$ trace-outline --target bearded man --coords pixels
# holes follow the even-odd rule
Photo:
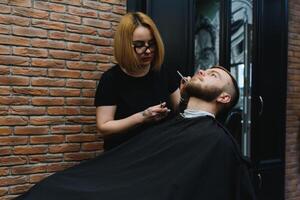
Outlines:
[[[114,200],[206,200],[254,200],[255,196],[250,177],[248,161],[242,156],[233,138],[223,126],[215,120],[215,115],[234,106],[239,96],[237,84],[234,79],[227,70],[221,67],[214,67],[204,71],[200,70],[181,87],[182,92],[189,96],[187,107],[181,115],[160,124],[147,129],[137,136],[125,143],[110,151],[105,152],[96,158],[51,176],[36,185],[28,192],[17,199],[30,200],[69,200],[89,199]]]

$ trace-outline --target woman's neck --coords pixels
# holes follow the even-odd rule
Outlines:
[[[122,71],[123,71],[128,75],[134,77],[142,77],[146,75],[147,75],[150,70],[150,65],[146,66],[144,66],[135,71],[128,71],[125,69],[121,67]]]

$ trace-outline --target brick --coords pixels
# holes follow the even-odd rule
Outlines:
[[[47,31],[42,29],[33,28],[29,27],[31,28],[23,27],[13,27],[13,34],[20,36],[34,37],[35,39],[35,37],[46,38],[47,36]]]
[[[82,105],[89,106],[93,106],[94,104],[94,98],[67,98],[66,101],[66,105],[73,106],[84,106]]]
[[[111,47],[100,47],[97,49],[97,53],[102,54],[108,55],[112,56],[114,52],[113,48]]]
[[[15,130],[15,135],[44,135],[48,134],[49,131],[49,127],[45,126],[27,126],[25,127],[16,127]]]
[[[80,114],[79,108],[69,107],[49,107],[48,110],[48,115],[65,115],[63,116],[70,115],[76,115]]]
[[[6,15],[1,15],[0,13],[0,22],[1,24],[14,25],[25,26],[29,26],[30,22],[30,19],[16,16]]]
[[[0,158],[0,166],[8,166],[19,165],[24,164],[28,161],[27,160],[25,156],[3,156],[1,157]],[[0,179],[0,187],[1,185],[1,177]]]
[[[9,14],[11,11],[11,7],[9,6],[4,5],[0,5],[0,13]]]
[[[40,88],[30,88],[14,87],[12,90],[13,93],[16,94],[32,95],[33,96],[45,96],[49,94],[48,89]]]
[[[14,175],[28,174],[39,173],[46,172],[47,168],[47,165],[39,165],[35,166],[30,165],[28,166],[20,166],[12,167],[11,172]]]
[[[67,80],[66,85],[67,87],[76,88],[94,88],[95,90],[96,86],[96,81],[80,80]]]
[[[62,124],[66,121],[65,120],[63,117],[59,117],[55,116],[57,117],[31,117],[29,123],[32,125],[49,125]]]
[[[8,25],[0,25],[0,33],[3,34],[11,34],[11,27]]]
[[[30,48],[26,47],[14,47],[13,50],[13,54],[21,56],[38,57],[48,57],[48,51],[45,49]]]
[[[13,86],[25,86],[29,85],[29,83],[30,79],[28,77],[14,76],[10,76],[0,75],[0,85],[4,85],[8,86],[6,85]]]
[[[5,55],[7,55],[11,53],[10,47],[4,46],[0,46],[0,54]]]
[[[65,134],[80,133],[81,131],[81,125],[65,125],[61,126],[52,126],[51,129],[52,134]]]
[[[97,2],[95,1],[87,0],[83,0],[83,3],[84,7],[101,11],[111,11],[112,9],[112,5],[104,3]]]
[[[45,48],[60,49],[64,49],[65,47],[65,43],[61,41],[57,41],[45,39],[37,39],[33,40],[31,44],[32,44],[33,47],[41,47]]]
[[[11,97],[13,96],[7,97],[1,97],[0,95],[0,105],[28,105],[29,103],[29,97]]]
[[[22,115],[22,116],[26,115],[30,116],[37,115],[44,115],[46,113],[46,109],[42,107],[23,106],[11,106],[10,109],[10,113],[14,115]]]
[[[81,21],[83,21],[83,25],[91,26],[93,27],[105,29],[110,29],[111,27],[111,23],[106,21],[95,19],[85,18]]]
[[[54,2],[59,3],[71,5],[80,6],[81,4],[81,0],[50,0],[50,2]]]
[[[77,16],[67,14],[55,13],[51,13],[50,16],[50,20],[63,22],[68,23],[81,24],[81,18]]]
[[[66,142],[92,142],[96,140],[96,138],[94,134],[77,134],[73,135],[67,135],[66,138]]]
[[[76,153],[65,153],[64,159],[67,161],[78,161],[87,160],[95,157],[95,153],[91,152],[78,152]]]
[[[3,96],[7,96],[11,94],[11,88],[9,87],[1,87],[0,85],[0,95]]]
[[[35,183],[39,182],[45,178],[51,175],[53,173],[44,173],[40,174],[33,174],[29,176],[29,182],[31,183]]]
[[[9,107],[7,106],[0,106],[0,115],[8,115],[9,113]]]
[[[125,12],[127,12],[125,7],[124,6],[120,6],[114,5],[113,8],[112,12],[115,13],[123,15],[127,13]]]
[[[9,0],[9,5],[11,5],[23,7],[31,7],[32,6],[31,1],[32,0]]]
[[[50,96],[64,96],[73,97],[80,96],[81,92],[79,89],[50,89]]]
[[[111,4],[122,5],[126,5],[126,0],[101,0],[101,2],[105,2]]]
[[[60,87],[65,86],[65,80],[60,79],[42,78],[32,78],[31,82],[32,86],[43,86],[45,87],[49,86],[54,87]]]
[[[91,143],[83,143],[82,146],[82,150],[85,151],[90,151],[103,150],[103,142],[95,142]]]
[[[0,118],[0,125],[3,126],[9,126],[22,125],[26,125],[28,122],[28,118],[26,117],[12,116],[8,116],[4,118]],[[1,137],[0,139],[1,141]]]
[[[70,43],[70,41],[67,45],[67,49],[73,51],[85,52],[92,53],[96,52],[96,47],[93,45],[84,44],[78,43]]]
[[[42,10],[50,11],[59,12],[65,12],[66,10],[66,6],[64,5],[62,5],[54,3],[50,3],[42,1],[34,1],[34,8],[36,8]]]
[[[96,122],[95,117],[90,117],[86,116],[84,117],[66,117],[66,119],[68,122],[80,124],[94,124]]]
[[[69,32],[83,34],[92,35],[96,35],[97,33],[97,32],[96,28],[84,26],[81,26],[68,24],[66,30]]]
[[[74,41],[78,41],[76,42],[80,41],[81,35],[79,34],[75,34],[63,32],[55,31],[50,31],[49,36],[49,38],[57,40],[61,40]]]
[[[61,60],[51,59],[41,59],[33,58],[32,61],[31,65],[35,67],[39,67],[54,68],[64,68],[65,64],[65,61]]]
[[[28,17],[42,19],[47,19],[49,17],[49,13],[44,11],[34,9],[30,8],[14,7],[13,10],[13,14],[18,15],[24,17]]]
[[[122,16],[111,13],[100,13],[99,16],[100,20],[110,21],[119,22],[121,18],[121,17]],[[114,7],[115,9],[115,6]]]
[[[61,154],[56,154],[52,155],[46,154],[48,155],[35,155],[29,156],[29,163],[33,164],[36,163],[46,163],[61,162],[63,159],[63,155]],[[47,168],[47,172],[51,172],[48,170]]]
[[[113,65],[112,64],[104,63],[99,63],[97,66],[97,70],[102,71],[106,71],[112,67]]]
[[[0,115],[8,115],[9,111],[9,107],[7,106],[0,106]]]
[[[83,128],[83,132],[86,133],[97,133],[97,129],[95,124],[93,125],[84,125]],[[99,140],[98,138],[97,140]]]
[[[0,147],[0,156],[9,155],[13,152],[12,151],[11,147]]]
[[[52,153],[59,153],[72,152],[76,152],[80,151],[80,144],[72,144],[68,143],[70,144],[65,144],[53,145],[49,145],[49,152]]]
[[[30,144],[57,144],[62,143],[66,140],[65,139],[63,135],[50,135],[48,136],[34,136],[30,138]]]
[[[5,195],[8,194],[8,188],[6,187],[2,188],[0,188],[0,197]]]
[[[13,185],[26,183],[27,181],[27,177],[25,176],[11,176],[9,177],[0,177],[0,186],[8,186]]]
[[[48,21],[44,20],[32,19],[32,26],[41,28],[46,29],[53,30],[57,30],[64,31],[65,29],[65,24],[60,22],[56,22]]]
[[[11,186],[9,189],[9,193],[12,194],[21,194],[29,190],[33,185],[34,184],[27,184],[23,185]]]
[[[111,38],[107,39],[108,38],[102,38],[91,36],[82,36],[82,37],[81,41],[85,43],[86,43],[102,46],[108,46],[112,45],[112,40]]]
[[[77,164],[78,163],[71,162],[69,163],[52,163],[48,165],[48,172],[55,172],[64,170],[73,166]]]
[[[97,62],[109,62],[111,61],[110,56],[105,55],[91,54],[84,54],[83,56],[82,54],[82,59],[80,60],[90,62],[92,61]]]
[[[0,127],[0,136],[4,136],[11,135],[13,131],[10,127]]]
[[[91,97],[91,98],[95,97],[95,90],[91,89],[83,89],[82,92],[82,97]]]
[[[30,44],[30,40],[26,38],[21,37],[9,36],[0,35],[0,44],[16,45],[19,46],[29,46]]]
[[[96,110],[94,106],[90,107],[80,107],[80,114],[83,115],[90,115],[95,116],[96,114]]]
[[[48,72],[48,76],[51,77],[55,77],[59,78],[57,77],[66,78],[80,78],[81,74],[80,71],[71,70],[55,69],[49,69]]]
[[[0,170],[0,177],[5,176],[7,176],[9,173],[9,168],[7,167],[1,167]]]
[[[52,58],[58,59],[73,60],[79,60],[80,58],[80,53],[73,52],[69,51],[51,50],[49,50],[49,53]]]
[[[97,11],[94,10],[81,8],[77,7],[70,6],[68,7],[68,11],[71,15],[75,15],[83,17],[96,18],[97,18],[98,14],[97,16]]]
[[[7,65],[13,65],[28,66],[29,64],[29,58],[20,57],[14,56],[0,56],[0,64]]]
[[[82,72],[81,75],[82,78],[87,79],[99,80],[102,74],[102,72]]]
[[[101,29],[97,30],[100,37],[112,38],[114,35],[114,31],[110,30],[104,30]]]
[[[46,76],[47,74],[47,73],[46,69],[40,69],[26,68],[16,67],[12,67],[11,70],[11,74],[14,75],[22,75],[26,74],[28,76]]]
[[[64,100],[65,102],[64,98],[60,98],[56,97],[57,98],[49,97],[33,97],[31,103],[33,104],[31,105],[39,106],[43,105],[47,106],[64,105]]]
[[[96,63],[92,62],[85,62],[71,61],[67,61],[66,65],[68,69],[86,70],[91,70],[93,71],[97,69],[97,68],[96,65],[97,67]]]
[[[0,74],[2,75],[6,75],[10,73],[10,68],[6,66],[0,66]]]

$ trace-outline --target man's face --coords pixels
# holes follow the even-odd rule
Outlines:
[[[186,87],[185,91],[191,96],[202,99],[209,102],[214,100],[224,91],[224,87],[229,84],[230,84],[231,79],[229,75],[223,70],[219,68],[213,68],[205,70],[200,70],[197,72],[195,74],[187,84]]]

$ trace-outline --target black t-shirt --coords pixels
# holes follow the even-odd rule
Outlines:
[[[156,71],[150,70],[148,74],[142,77],[132,77],[123,72],[120,67],[116,65],[104,73],[101,78],[98,85],[95,98],[95,107],[101,106],[116,105],[117,107],[115,115],[115,119],[122,119],[144,110],[151,106],[153,106],[163,102],[167,102],[167,107],[171,108],[169,97],[178,87],[178,83],[171,83],[167,80],[167,76],[162,73]],[[124,133],[116,134],[105,137],[104,149],[107,150],[112,148],[124,142],[133,136],[140,129],[135,129]]]

